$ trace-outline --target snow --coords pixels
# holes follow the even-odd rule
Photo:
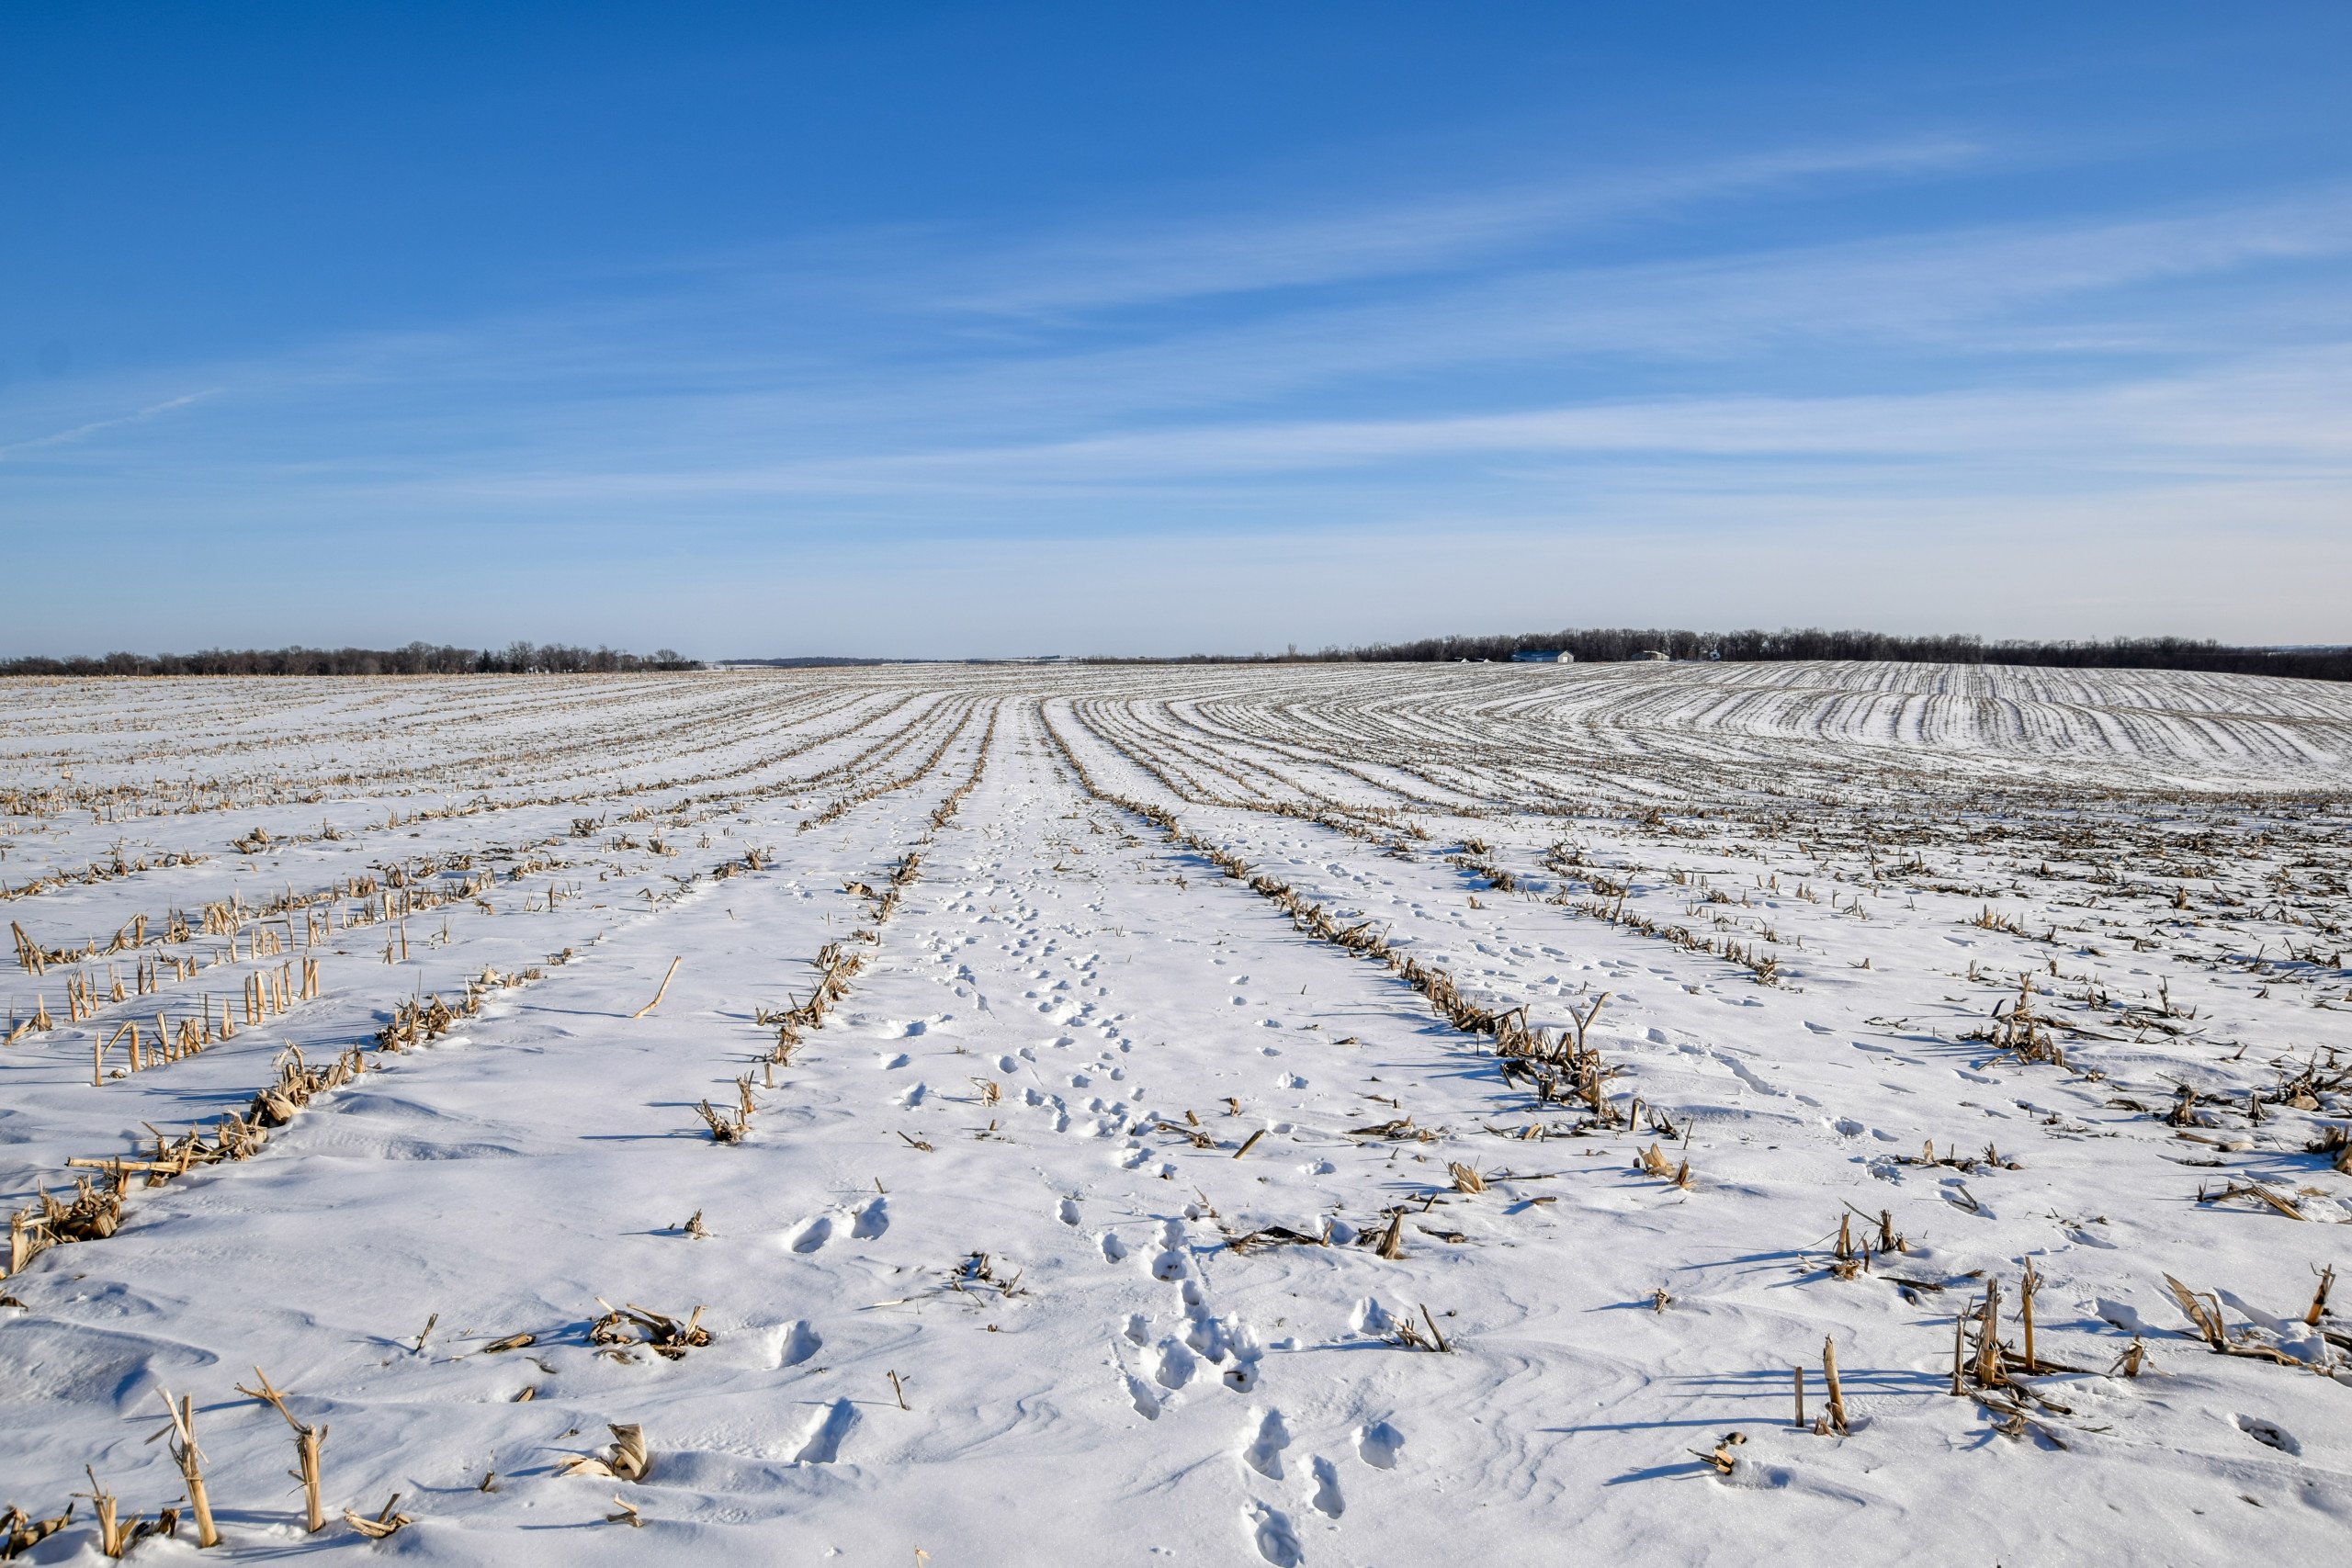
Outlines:
[[[181,1501],[162,1393],[191,1396],[211,1505],[230,1556],[385,1551],[448,1563],[700,1560],[943,1564],[1791,1561],[1835,1547],[1874,1562],[2320,1559],[2352,1518],[2352,1335],[2334,1313],[2305,1322],[2322,1267],[2346,1267],[2352,1182],[2316,1145],[2352,1116],[2344,937],[2352,692],[2245,677],[1886,665],[855,669],[548,680],[11,682],[0,689],[0,911],[54,959],[0,983],[15,1041],[0,1051],[0,1208],[53,1194],[247,1108],[289,1043],[320,1066],[356,1045],[365,1072],[319,1093],[254,1154],[128,1190],[116,1235],[48,1247],[1,1284],[0,1498],[52,1517],[96,1476],[130,1518]],[[1588,1015],[1604,1112],[1451,1024],[1398,972],[1406,960],[1547,1032]],[[1954,1316],[1997,1280],[2007,1346],[2030,1260],[2041,1371],[1953,1396]],[[237,1391],[259,1368],[324,1439],[325,1530],[305,1538],[288,1422]],[[207,1009],[236,1036],[135,1073],[113,1035]],[[708,1331],[676,1357],[594,1336],[608,1303]],[[780,1063],[775,1015],[809,1001],[829,944],[857,970]],[[311,958],[319,994],[245,1026],[244,984]],[[651,1468],[639,1482],[557,1470],[612,1446],[612,1424],[641,1427]],[[477,1008],[406,1050],[375,1043],[404,1003],[465,998]],[[96,1560],[88,1502],[27,1561]],[[2211,1295],[2234,1355],[2211,1349],[2165,1279]],[[1272,897],[1283,888],[1393,961],[1315,935]],[[224,930],[164,942],[170,914],[235,897]],[[377,1545],[343,1522],[392,1497],[411,1522]],[[1834,1341],[1848,1430],[1822,1430],[1824,1339]],[[717,1140],[696,1104],[731,1118],[749,1077],[749,1136]],[[448,901],[391,921],[345,921],[436,887]],[[68,1019],[72,975],[95,980],[95,1015]],[[140,1560],[193,1554],[188,1518]]]

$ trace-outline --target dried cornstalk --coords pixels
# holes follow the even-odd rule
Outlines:
[[[2030,1376],[2040,1371],[2035,1342],[2035,1318],[2034,1299],[2041,1283],[2040,1277],[2029,1259],[2020,1286],[2020,1305],[2025,1370]]]
[[[171,1437],[170,1455],[181,1470],[190,1506],[196,1521],[199,1549],[216,1546],[220,1540],[212,1517],[206,1481],[201,1471],[202,1454],[194,1434],[192,1399],[185,1396],[175,1404],[167,1391],[160,1391],[172,1424],[155,1438]]]
[[[395,1492],[377,1516],[371,1518],[347,1508],[344,1512],[343,1517],[347,1525],[359,1534],[369,1540],[384,1540],[413,1521],[411,1516],[394,1512],[400,1495]]]
[[[557,1475],[583,1474],[597,1477],[641,1483],[649,1476],[650,1466],[650,1455],[639,1424],[613,1424],[608,1428],[615,1441],[603,1455],[572,1455],[559,1463]]]
[[[97,1527],[99,1550],[107,1558],[120,1558],[126,1546],[118,1517],[119,1500],[103,1489],[96,1480],[94,1469],[85,1464],[85,1474],[89,1476],[91,1491],[81,1495],[88,1497],[92,1503]]]
[[[616,1309],[598,1297],[598,1304],[605,1308],[605,1314],[589,1325],[590,1342],[613,1348],[645,1344],[666,1359],[681,1359],[689,1349],[706,1347],[713,1341],[711,1332],[698,1325],[706,1307],[698,1305],[684,1322],[631,1303]]]
[[[298,1470],[294,1473],[305,1495],[305,1529],[313,1534],[326,1525],[321,1493],[321,1463],[322,1445],[328,1429],[324,1425],[311,1426],[296,1418],[287,1404],[284,1393],[274,1387],[258,1366],[254,1368],[258,1389],[237,1385],[236,1392],[271,1405],[285,1418],[295,1434],[298,1447]]]
[[[2163,1278],[2186,1314],[2189,1316],[2209,1348],[2216,1353],[2267,1360],[2286,1366],[2303,1366],[2302,1362],[2272,1347],[2233,1342],[2227,1335],[2218,1296],[2208,1292],[2201,1296],[2167,1273]]]
[[[1826,1386],[1830,1422],[1835,1430],[1842,1436],[1849,1431],[1848,1419],[1842,1398],[1842,1389],[1838,1372],[1834,1337],[1826,1337],[1823,1349],[1825,1382]]]
[[[683,962],[683,954],[674,958],[660,987],[654,998],[636,1013],[632,1015],[632,1019],[640,1019],[651,1013],[660,1004],[665,995],[668,987]]]
[[[1975,1381],[1980,1387],[1991,1387],[2005,1382],[1997,1331],[2001,1292],[1998,1279],[1987,1280],[1981,1316],[1974,1368]]]

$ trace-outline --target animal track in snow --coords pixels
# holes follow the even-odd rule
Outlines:
[[[1223,1371],[1222,1380],[1227,1386],[1238,1392],[1248,1393],[1256,1387],[1260,1379],[1260,1364],[1262,1353],[1253,1345],[1228,1336],[1233,1363]]]
[[[1153,1370],[1154,1379],[1164,1387],[1173,1390],[1183,1388],[1193,1375],[1197,1364],[1194,1357],[1181,1342],[1171,1337],[1161,1340]]]
[[[878,1238],[886,1233],[889,1224],[887,1197],[877,1195],[865,1202],[854,1214],[851,1233],[854,1238],[867,1240]]]
[[[1285,1476],[1282,1452],[1289,1446],[1290,1437],[1282,1415],[1278,1410],[1266,1410],[1261,1416],[1254,1436],[1242,1451],[1241,1458],[1250,1468],[1269,1480],[1280,1481]]]
[[[1285,1515],[1261,1503],[1252,1502],[1244,1512],[1245,1528],[1262,1559],[1275,1568],[1297,1568],[1304,1561],[1304,1555],[1293,1528]]]
[[[831,1239],[834,1223],[829,1215],[819,1214],[802,1222],[786,1235],[786,1245],[793,1253],[805,1255],[816,1252]]]
[[[1227,1337],[1223,1323],[1205,1313],[1196,1311],[1192,1314],[1185,1331],[1185,1341],[1197,1352],[1213,1362],[1223,1361],[1227,1350]]]
[[[1317,1511],[1330,1518],[1337,1519],[1344,1511],[1345,1506],[1339,1483],[1337,1469],[1329,1460],[1319,1455],[1312,1458],[1309,1468],[1315,1487],[1310,1504]]]
[[[776,1333],[770,1363],[770,1371],[802,1364],[809,1359],[821,1348],[822,1338],[807,1320],[796,1320]]]
[[[2259,1417],[2240,1414],[2234,1416],[2234,1424],[2247,1436],[2267,1447],[2293,1456],[2301,1456],[2303,1446],[2294,1436],[2274,1422]]]
[[[1403,1434],[1386,1420],[1380,1420],[1370,1423],[1359,1429],[1356,1439],[1358,1455],[1365,1464],[1387,1471],[1396,1468],[1405,1443]]]
[[[1057,1217],[1064,1224],[1075,1227],[1080,1224],[1081,1217],[1079,1204],[1075,1198],[1064,1197],[1058,1203],[1057,1209]]]
[[[842,1442],[861,1419],[856,1407],[850,1400],[843,1398],[832,1402],[812,1426],[795,1457],[798,1463],[833,1463],[838,1458]]]

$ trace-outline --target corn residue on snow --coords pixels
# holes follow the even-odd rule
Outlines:
[[[230,1560],[311,1548],[463,1563],[752,1560],[956,1564],[1798,1562],[1838,1541],[1872,1562],[2325,1561],[2352,1518],[2352,1332],[2335,1292],[2352,1222],[2352,691],[2237,676],[1920,665],[888,668],[616,677],[11,683],[0,692],[0,894],[17,959],[0,985],[0,1556],[213,1549]]]

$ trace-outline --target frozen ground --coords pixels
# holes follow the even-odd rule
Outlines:
[[[2344,968],[2352,694],[2335,686],[2189,675],[1793,664],[1781,667],[893,670],[534,681],[12,682],[0,687],[0,914],[22,927],[0,1063],[0,1205],[23,1216],[0,1304],[0,1503],[51,1520],[96,1478],[129,1520],[179,1506],[178,1536],[133,1547],[141,1561],[196,1552],[162,1392],[191,1398],[212,1512],[231,1556],[379,1553],[478,1563],[676,1560],[890,1564],[1869,1562],[1936,1563],[2327,1562],[2352,1526],[2352,1332],[2312,1303],[2352,1234],[2352,1178],[2334,1168],[2352,1099],[2352,980]],[[322,1442],[323,1530],[305,1533],[289,1421],[238,1392],[260,1368]],[[650,1469],[639,1480],[557,1472],[609,1446],[609,1423],[640,1427]],[[25,1560],[95,1560],[91,1502]],[[255,1091],[341,1058],[343,1081],[275,1111]],[[671,1357],[601,1303],[708,1332]],[[342,1519],[392,1497],[411,1523],[375,1545]],[[1823,1342],[1834,1341],[1846,1429],[1827,1420]],[[2037,1274],[2033,1370],[2018,1309],[2026,1265]],[[2219,1321],[2210,1344],[2165,1280]]]

